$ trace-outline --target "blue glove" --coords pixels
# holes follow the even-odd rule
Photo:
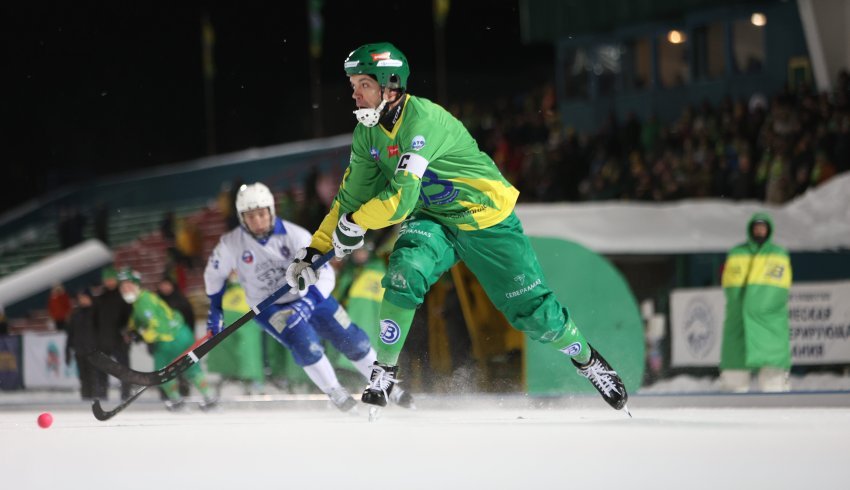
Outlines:
[[[207,321],[207,330],[211,335],[215,335],[222,331],[223,327],[223,312],[222,301],[224,292],[226,288],[225,284],[218,293],[208,295],[210,300],[210,304]]]
[[[211,305],[208,313],[207,324],[207,331],[213,336],[219,334],[223,329],[223,312],[221,308],[216,308]]]

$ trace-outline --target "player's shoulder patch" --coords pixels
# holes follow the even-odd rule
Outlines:
[[[425,147],[426,143],[425,137],[421,133],[412,138],[410,145],[411,149],[415,151],[418,151]]]

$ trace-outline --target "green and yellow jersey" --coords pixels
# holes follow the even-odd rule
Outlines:
[[[428,216],[444,225],[464,230],[484,229],[499,223],[511,214],[520,193],[503,176],[490,157],[483,153],[462,123],[440,106],[426,99],[406,95],[403,107],[391,132],[380,124],[370,128],[359,124],[354,132],[349,165],[345,172],[341,186],[330,211],[313,237],[311,246],[323,252],[330,251],[332,234],[341,215],[350,213],[357,224],[367,229],[377,229],[399,223],[412,213]]]
[[[137,331],[146,343],[172,342],[182,335],[182,330],[188,331],[183,318],[180,313],[172,309],[157,295],[147,290],[142,289],[137,299],[133,304],[133,310],[131,315],[129,329]]]

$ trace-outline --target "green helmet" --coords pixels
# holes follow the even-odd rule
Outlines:
[[[117,277],[119,281],[129,281],[134,283],[140,286],[141,280],[141,275],[137,272],[128,266],[123,268],[118,272]]]
[[[408,61],[403,53],[390,43],[382,42],[381,43],[367,44],[356,49],[349,54],[344,63],[344,69],[348,76],[362,74],[375,76],[380,85],[393,89],[405,89],[410,71]]]

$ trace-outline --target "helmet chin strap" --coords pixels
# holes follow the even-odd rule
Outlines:
[[[364,108],[353,111],[358,121],[366,127],[374,127],[379,121],[383,110],[388,102],[387,98],[383,100],[377,108]]]

